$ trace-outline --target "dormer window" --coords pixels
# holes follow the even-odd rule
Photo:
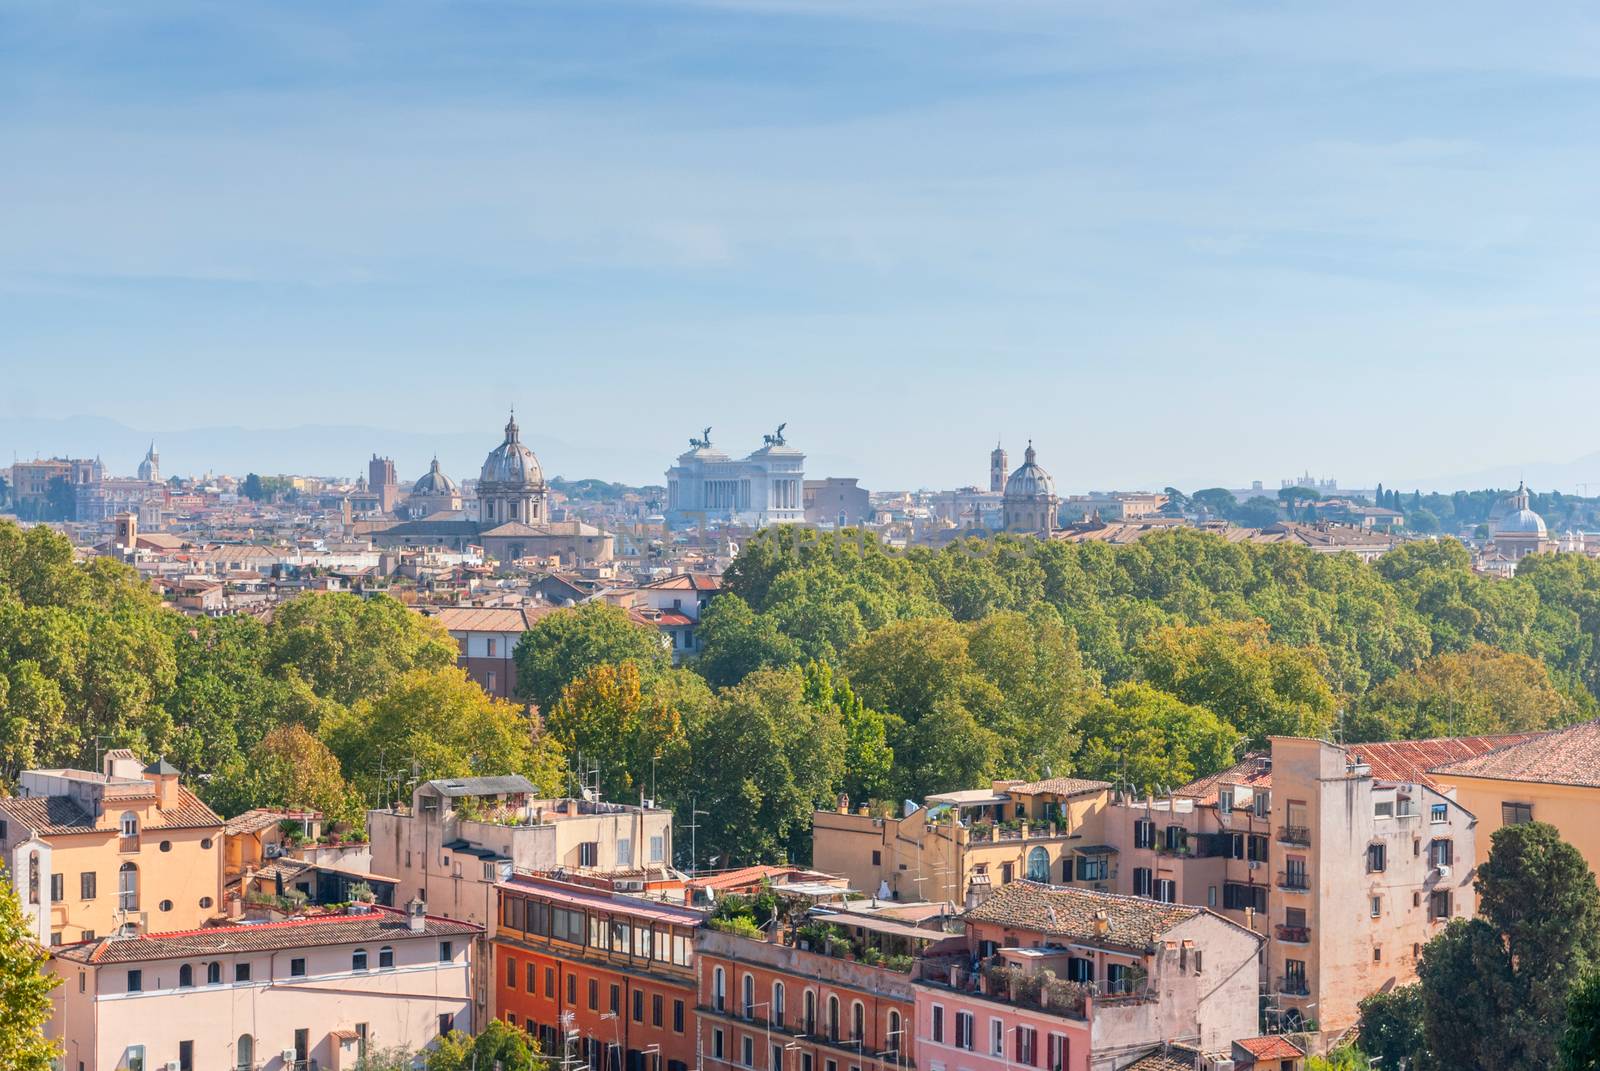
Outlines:
[[[139,829],[138,816],[132,812],[125,812],[121,815],[120,822],[121,837],[133,837],[138,835]]]

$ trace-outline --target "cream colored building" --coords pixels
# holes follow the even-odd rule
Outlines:
[[[1435,767],[1430,776],[1453,791],[1458,801],[1479,818],[1475,859],[1479,864],[1487,859],[1493,832],[1505,825],[1538,820],[1556,826],[1565,840],[1577,847],[1593,870],[1600,875],[1600,721],[1592,721],[1552,733],[1539,735],[1485,754]]]
[[[947,901],[960,906],[973,907],[997,888],[1022,878],[1059,883],[1066,867],[1080,868],[1096,844],[1084,835],[1086,827],[1098,830],[1097,816],[1106,806],[1110,785],[1104,782],[1070,778],[1057,778],[1031,782],[997,781],[990,788],[930,795],[920,807],[902,818],[874,815],[865,806],[853,812],[845,801],[836,811],[817,811],[813,817],[813,865],[819,870],[848,878],[851,888],[880,897],[912,901]]]
[[[21,773],[18,797],[0,799],[0,849],[30,925],[42,944],[69,944],[113,933],[179,930],[201,926],[220,913],[223,866],[223,822],[179,782],[177,771],[163,760],[145,767],[128,750],[109,752],[102,773],[73,769],[32,770]]]

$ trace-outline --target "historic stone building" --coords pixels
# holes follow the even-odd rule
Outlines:
[[[152,440],[145,456],[137,468],[137,478],[142,481],[153,482],[161,482],[159,454]]]
[[[690,439],[690,450],[679,456],[676,465],[667,471],[668,497],[667,522],[675,528],[719,522],[757,527],[780,523],[796,523],[805,521],[804,488],[804,453],[788,445],[783,434],[786,425],[780,425],[774,434],[763,436],[763,447],[738,461],[712,446],[709,426],[701,438]]]
[[[1011,473],[1005,484],[1002,507],[1003,527],[1007,532],[1034,534],[1047,538],[1056,529],[1059,501],[1055,493],[1052,477],[1036,463],[1036,452],[1030,440],[1026,449],[1024,464]]]
[[[441,470],[437,457],[433,457],[430,470],[416,481],[405,501],[404,509],[411,518],[419,519],[443,512],[457,512],[463,510],[463,499],[458,485]]]
[[[1525,484],[1519,483],[1517,490],[1510,496],[1509,507],[1496,523],[1493,532],[1493,543],[1500,554],[1514,561],[1528,554],[1556,550],[1556,544],[1549,539],[1546,524],[1542,516],[1530,508],[1530,496]]]

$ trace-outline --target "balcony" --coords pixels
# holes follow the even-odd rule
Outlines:
[[[1305,976],[1293,975],[1282,976],[1277,979],[1277,992],[1282,995],[1294,997],[1302,997],[1309,996],[1309,988]]]
[[[1310,943],[1310,928],[1306,926],[1295,926],[1280,924],[1275,927],[1277,941],[1302,944]]]
[[[1284,825],[1279,827],[1277,838],[1280,843],[1303,847],[1309,847],[1311,843],[1311,832],[1309,827]]]
[[[1303,871],[1279,871],[1277,881],[1278,887],[1286,890],[1305,891],[1309,890],[1309,878],[1307,873]]]

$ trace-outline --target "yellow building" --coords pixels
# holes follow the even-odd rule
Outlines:
[[[1600,721],[1592,721],[1510,745],[1485,754],[1440,766],[1432,771],[1433,780],[1454,790],[1458,803],[1477,816],[1476,863],[1487,860],[1493,832],[1504,825],[1533,821],[1549,823],[1580,851],[1593,870],[1600,875]]]
[[[817,811],[813,819],[813,865],[819,870],[847,878],[852,888],[881,898],[914,901],[947,901],[962,907],[976,906],[993,890],[1021,878],[1044,882],[1063,882],[1067,866],[1084,872],[1105,866],[1105,846],[1093,843],[1111,786],[1107,783],[1067,777],[1031,782],[996,781],[991,788],[935,794],[902,819],[872,814],[865,806],[852,813],[846,800],[837,811]]]
[[[20,796],[0,800],[0,857],[6,864],[31,928],[41,943],[68,944],[116,932],[162,932],[197,928],[221,913],[223,823],[216,814],[179,783],[178,772],[163,760],[145,767],[127,750],[109,752],[102,773],[68,768],[24,771],[19,780]]]

